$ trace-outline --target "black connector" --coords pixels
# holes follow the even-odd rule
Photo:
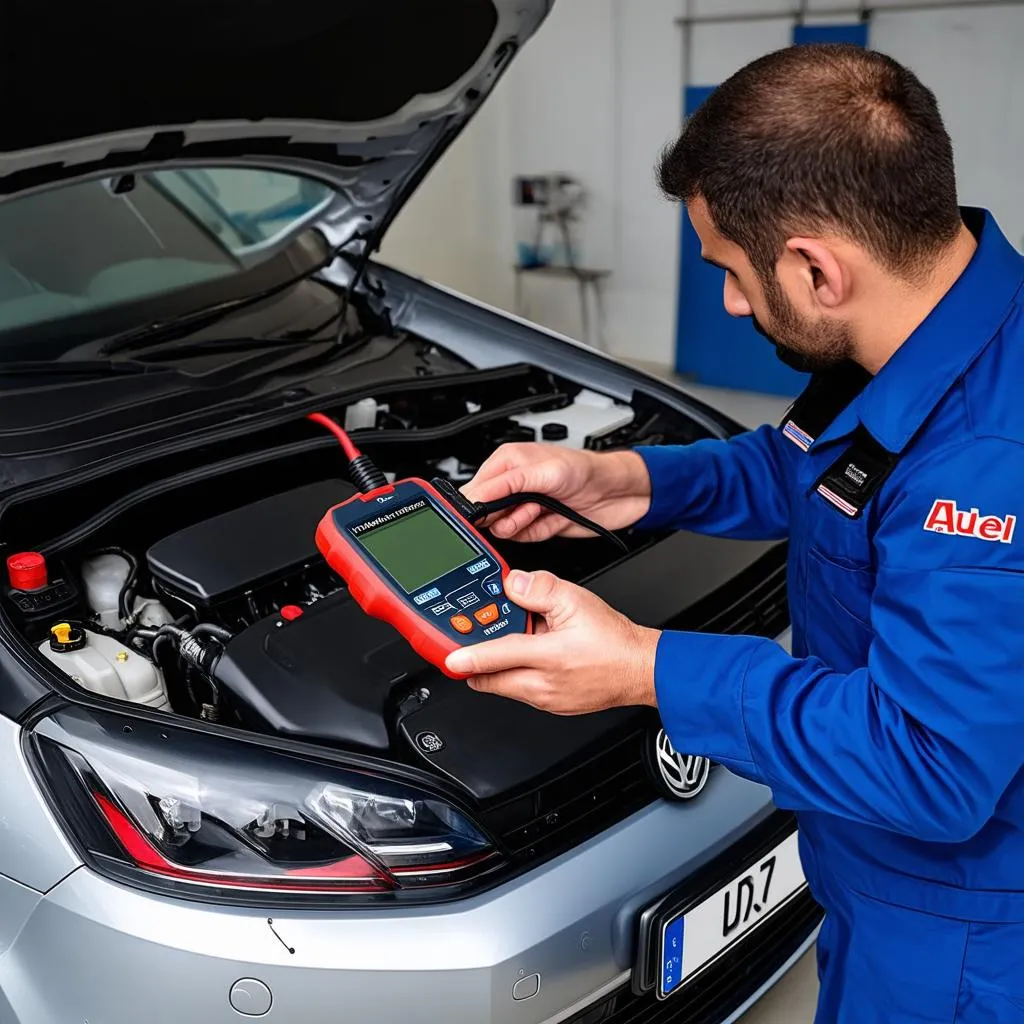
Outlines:
[[[469,522],[474,522],[482,518],[486,515],[480,504],[472,502],[456,487],[448,479],[435,477],[431,481],[432,485],[459,514]]]

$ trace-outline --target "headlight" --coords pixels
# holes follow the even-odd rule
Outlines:
[[[485,836],[464,814],[438,796],[396,780],[198,733],[69,708],[39,724],[32,738],[37,763],[58,812],[71,835],[99,867],[116,868],[174,885],[278,893],[388,893],[453,883],[492,866],[495,852]]]

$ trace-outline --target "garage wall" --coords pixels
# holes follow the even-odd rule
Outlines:
[[[684,12],[685,0],[557,0],[551,16],[514,64],[480,114],[395,223],[381,255],[386,261],[503,308],[512,309],[515,242],[510,184],[513,175],[562,171],[580,176],[592,194],[583,242],[585,262],[612,269],[606,296],[609,346],[618,354],[668,365],[674,363],[679,246],[679,212],[658,195],[652,170],[660,149],[676,134],[681,120],[683,83],[714,84],[757,55],[789,43],[796,0],[690,0],[691,14],[780,13],[778,19],[696,26],[691,37],[691,70],[685,78],[682,34],[673,21]],[[1024,248],[1024,202],[1017,184],[1024,166],[1024,61],[1024,5],[1003,3],[924,12],[886,12],[885,7],[904,0],[874,0],[869,44],[911,65],[937,94],[956,146],[962,200],[991,207],[1014,242]],[[530,281],[527,287],[528,313],[536,321],[574,336],[580,333],[576,293],[569,283]],[[850,7],[848,0],[812,0],[809,8],[820,22],[830,9]]]

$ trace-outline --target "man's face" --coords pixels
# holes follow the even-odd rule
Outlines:
[[[687,212],[700,240],[703,259],[725,271],[723,300],[726,311],[733,317],[750,317],[756,330],[775,346],[781,360],[794,368],[809,372],[825,369],[850,358],[853,350],[852,331],[846,322],[821,315],[807,289],[799,291],[797,299],[791,297],[777,275],[768,282],[762,281],[740,246],[722,236],[715,227],[703,199],[699,198],[688,203]]]

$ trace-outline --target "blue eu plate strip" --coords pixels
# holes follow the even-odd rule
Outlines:
[[[662,993],[667,996],[681,983],[683,945],[684,918],[680,916],[669,924],[664,932],[662,955]]]

